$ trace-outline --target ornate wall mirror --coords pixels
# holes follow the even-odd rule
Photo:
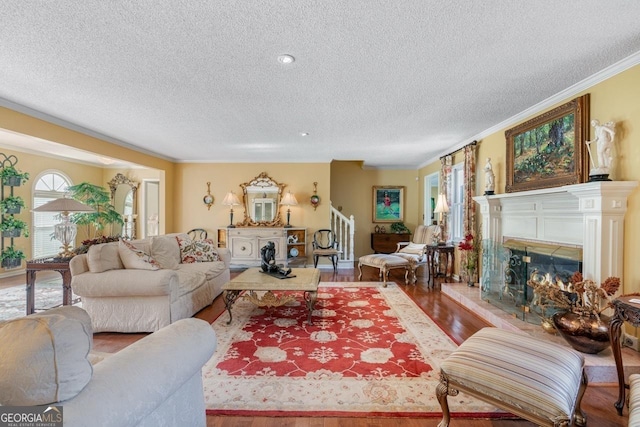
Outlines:
[[[245,217],[242,226],[258,226],[275,227],[283,225],[280,215],[279,208],[280,200],[283,190],[287,185],[278,183],[268,176],[265,171],[249,182],[240,185],[242,189],[245,212]]]
[[[108,184],[111,191],[112,204],[117,212],[121,214],[124,221],[124,225],[114,224],[113,229],[113,234],[120,235],[124,238],[135,239],[136,235],[137,207],[137,191],[139,183],[131,180],[119,172]]]

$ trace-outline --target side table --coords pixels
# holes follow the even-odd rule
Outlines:
[[[71,276],[69,265],[70,258],[45,258],[41,259],[36,259],[27,261],[26,266],[26,315],[33,314],[35,310],[35,286],[36,272],[44,270],[57,271],[62,275],[63,297],[62,305],[72,305]]]
[[[434,286],[434,279],[436,275],[442,275],[446,278],[451,278],[453,273],[454,259],[454,251],[455,247],[452,245],[427,245],[427,262],[429,270],[429,276],[428,283]],[[445,269],[442,274],[439,270],[440,260],[443,255],[446,258],[444,263]]]
[[[624,368],[622,363],[621,344],[621,327],[624,321],[631,323],[635,327],[640,326],[640,304],[629,301],[635,298],[640,300],[640,297],[624,296],[613,300],[614,310],[614,314],[610,321],[609,331],[611,344],[617,371],[619,390],[619,396],[615,404],[618,414],[622,416],[623,407],[625,400],[625,392],[626,386],[625,381]]]

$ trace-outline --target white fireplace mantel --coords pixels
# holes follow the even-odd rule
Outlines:
[[[496,195],[473,197],[479,205],[482,216],[482,237],[501,243],[510,238],[571,246],[582,247],[583,255],[583,276],[600,283],[608,277],[615,276],[623,279],[624,219],[627,208],[627,197],[639,184],[635,181],[601,181],[544,189]]]

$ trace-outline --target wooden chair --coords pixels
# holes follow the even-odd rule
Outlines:
[[[207,231],[201,228],[196,228],[189,230],[187,233],[189,236],[191,240],[202,240],[206,239],[208,235]]]
[[[314,233],[312,245],[313,249],[312,253],[314,262],[314,267],[317,268],[319,257],[330,257],[334,271],[336,271],[338,262],[338,257],[341,252],[338,248],[338,243],[336,240],[334,232],[329,229],[320,229]]]

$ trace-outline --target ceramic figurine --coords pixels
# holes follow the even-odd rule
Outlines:
[[[590,122],[595,131],[595,135],[596,139],[591,141],[586,141],[592,168],[589,173],[590,181],[596,181],[609,180],[608,177],[612,161],[612,157],[611,152],[615,136],[615,122],[611,121],[605,123],[601,125],[599,121],[594,119]],[[592,150],[592,146],[595,141],[596,155],[598,162],[596,167]]]
[[[484,168],[485,174],[485,195],[493,195],[495,187],[495,177],[494,173],[492,169],[491,158],[489,157]]]

